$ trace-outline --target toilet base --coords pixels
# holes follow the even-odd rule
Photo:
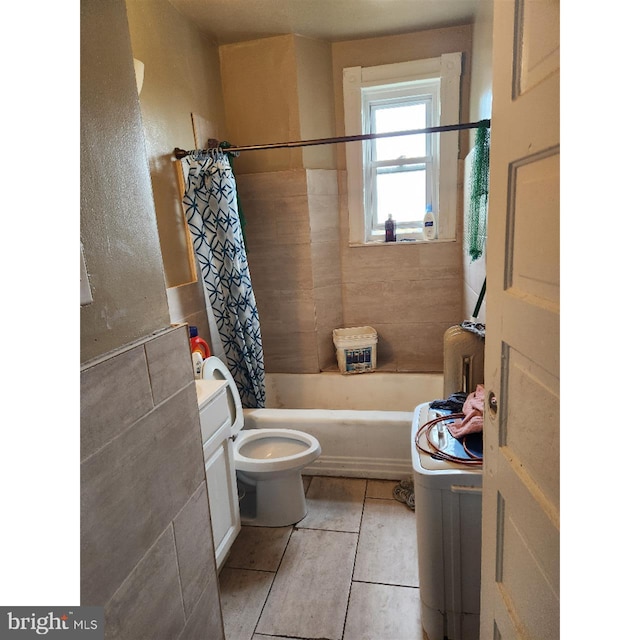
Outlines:
[[[297,471],[268,480],[256,479],[254,474],[248,475],[241,471],[237,471],[238,486],[240,493],[240,508],[241,524],[253,526],[278,527],[292,525],[303,519],[307,512],[306,501],[301,471]]]

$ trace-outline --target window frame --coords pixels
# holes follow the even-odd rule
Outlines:
[[[386,211],[379,215],[376,225],[377,199],[378,190],[377,185],[378,170],[389,166],[389,173],[393,172],[404,173],[402,169],[396,170],[397,167],[423,165],[427,182],[425,186],[425,203],[431,203],[434,209],[438,211],[437,169],[439,165],[439,135],[426,135],[425,140],[424,155],[404,159],[380,160],[375,157],[376,140],[363,141],[363,170],[365,237],[365,242],[373,242],[383,239]],[[421,126],[412,128],[420,129],[439,125],[440,85],[440,78],[432,78],[416,81],[379,85],[362,88],[362,107],[363,127],[364,133],[377,133],[374,129],[374,111],[381,109],[420,104],[425,105],[425,121]],[[396,234],[405,238],[422,239],[422,227],[423,214],[411,221],[396,220]]]
[[[364,110],[363,90],[386,85],[400,85],[440,79],[440,115],[439,124],[458,124],[461,65],[462,53],[458,52],[428,59],[368,67],[351,67],[343,69],[343,89],[346,136],[367,134]],[[439,240],[456,240],[457,196],[458,132],[448,132],[444,134],[427,134],[438,138],[439,152],[439,167],[434,176],[438,194],[437,204],[432,203],[438,215]],[[379,244],[378,234],[370,235],[368,229],[373,213],[370,205],[365,206],[364,153],[368,145],[362,142],[350,142],[346,148],[349,221],[349,246],[355,246]],[[423,238],[414,232],[404,233],[400,227],[397,231],[397,238]]]

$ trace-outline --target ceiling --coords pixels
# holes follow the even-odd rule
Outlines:
[[[478,4],[489,0],[170,0],[174,7],[203,30],[211,35],[219,45],[291,33],[329,41],[337,41],[404,33],[473,22]]]

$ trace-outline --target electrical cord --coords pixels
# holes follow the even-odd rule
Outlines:
[[[482,466],[482,458],[475,455],[470,452],[465,444],[466,436],[462,439],[462,444],[466,453],[471,457],[467,458],[462,458],[446,452],[441,449],[431,441],[430,434],[433,429],[443,422],[465,417],[465,413],[454,413],[440,416],[425,423],[418,430],[415,437],[415,444],[418,450],[426,454],[431,455],[434,459],[447,461],[469,466]],[[419,443],[420,438],[425,433],[427,445],[430,448],[426,449]]]

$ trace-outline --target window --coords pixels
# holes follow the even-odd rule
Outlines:
[[[441,134],[424,134],[386,137],[346,145],[349,198],[350,245],[374,243],[384,240],[384,223],[390,212],[395,220],[398,239],[422,239],[422,222],[427,204],[438,214],[439,239],[455,239],[458,139],[457,132],[447,132],[441,139]],[[406,131],[459,122],[459,83],[461,54],[445,54],[439,58],[365,68],[356,67],[343,70],[346,135]]]

